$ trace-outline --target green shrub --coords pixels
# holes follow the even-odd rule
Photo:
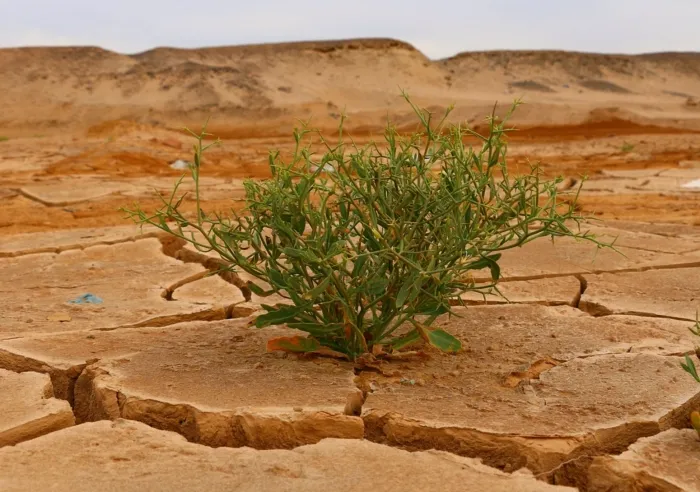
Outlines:
[[[191,174],[195,184],[196,217],[186,217],[179,209],[182,202],[176,190],[152,216],[138,209],[126,212],[137,222],[150,224],[191,242],[199,251],[216,251],[231,269],[240,269],[261,282],[248,284],[255,295],[279,294],[289,300],[289,305],[262,305],[267,312],[256,319],[256,327],[283,324],[311,335],[272,340],[267,348],[299,352],[334,351],[353,359],[365,353],[397,350],[422,340],[446,352],[459,352],[462,343],[444,330],[430,328],[438,316],[451,312],[451,304],[459,303],[459,296],[468,291],[489,292],[500,278],[499,260],[502,252],[542,237],[573,236],[595,241],[593,237],[568,228],[582,220],[575,210],[575,197],[567,203],[558,202],[556,185],[562,180],[544,181],[535,166],[528,175],[511,177],[506,166],[505,120],[490,117],[489,133],[485,137],[462,127],[444,125],[446,116],[434,126],[430,114],[415,107],[404,94],[420,121],[421,131],[402,138],[391,125],[386,129],[384,144],[361,147],[343,140],[343,123],[341,118],[339,143],[333,145],[320,137],[326,152],[317,158],[303,142],[310,130],[295,130],[296,147],[290,163],[283,162],[279,153],[270,153],[271,179],[245,182],[246,207],[242,213],[231,212],[231,218],[206,212],[200,207],[199,180],[202,154],[210,145],[202,145],[207,133],[193,134],[197,139]],[[482,146],[477,152],[463,142],[468,136],[479,140]],[[491,279],[481,283],[473,281],[476,272]]]
[[[0,136],[0,142],[4,142],[9,140],[9,137],[4,136]]]

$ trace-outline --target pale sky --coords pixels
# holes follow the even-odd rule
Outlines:
[[[447,57],[461,51],[507,49],[558,49],[613,53],[634,53],[668,51],[700,51],[700,0],[358,0],[4,0],[0,0],[0,47],[62,45],[93,45],[123,53],[136,53],[159,46],[194,47],[289,41],[373,37],[390,37],[407,41],[432,58]]]

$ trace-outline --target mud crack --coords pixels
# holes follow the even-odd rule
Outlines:
[[[67,251],[84,250],[94,247],[101,246],[109,246],[139,241],[144,239],[155,238],[160,239],[163,233],[155,231],[154,232],[142,233],[121,238],[108,240],[100,240],[83,244],[78,243],[55,247],[42,247],[33,249],[10,252],[6,252],[0,251],[0,258],[11,258],[39,254],[60,254]]]
[[[577,278],[580,284],[580,288],[578,293],[575,297],[573,301],[572,306],[578,309],[581,309],[580,305],[582,297],[587,289],[588,287],[588,283],[586,279],[583,275],[578,274],[573,277]]]
[[[117,195],[117,193],[110,193],[96,197],[92,197],[81,200],[53,201],[46,201],[22,188],[13,188],[11,190],[32,201],[47,207],[63,207],[71,205],[75,205],[93,201],[97,198],[100,199],[113,195]]]
[[[166,299],[172,299],[172,294],[177,288],[210,275],[217,275],[229,284],[233,285],[239,289],[247,302],[250,302],[252,298],[252,293],[246,282],[240,278],[237,274],[229,269],[230,265],[222,259],[210,257],[204,254],[186,249],[187,242],[183,239],[175,237],[159,235],[158,237],[162,246],[162,250],[165,255],[186,263],[194,263],[199,264],[208,270],[208,272],[203,272],[179,281],[165,289],[162,295]]]
[[[527,275],[504,277],[498,281],[504,283],[520,281],[527,281],[574,276],[608,274],[637,273],[650,271],[665,270],[680,269],[700,267],[700,261],[693,261],[693,262],[673,264],[669,265],[653,265],[635,268],[613,269],[604,269],[584,270],[572,272],[556,273],[549,273],[533,275]],[[488,277],[474,278],[474,282],[488,282],[493,281]]]

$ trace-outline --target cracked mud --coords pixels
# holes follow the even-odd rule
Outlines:
[[[541,158],[546,176],[566,174],[563,193],[572,192],[583,170],[593,172],[581,194],[581,210],[604,220],[589,225],[602,241],[615,241],[617,252],[565,239],[535,242],[503,254],[501,296],[468,294],[454,303],[457,317],[442,317],[435,322],[463,340],[465,351],[449,356],[428,350],[412,358],[359,366],[325,357],[300,357],[264,351],[267,339],[297,333],[283,326],[260,330],[249,326],[263,301],[246,289],[246,275],[221,271],[222,261],[152,229],[130,225],[117,210],[138,201],[148,211],[160,204],[152,189],[167,193],[179,175],[167,162],[183,158],[181,134],[162,128],[124,122],[95,128],[68,145],[62,138],[22,139],[0,159],[0,301],[0,490],[15,491],[56,487],[68,491],[107,487],[117,477],[139,492],[150,487],[217,490],[465,490],[523,491],[700,490],[697,468],[700,440],[689,428],[689,412],[700,409],[700,388],[679,366],[698,342],[689,330],[700,307],[700,194],[682,188],[685,182],[700,178],[700,137],[693,132],[647,133],[619,122],[610,127],[587,126],[595,134],[588,140],[572,137],[572,129],[542,128],[513,144],[513,167],[524,171],[527,157]],[[213,150],[202,191],[207,211],[241,207],[242,179],[266,177],[264,146],[290,151],[288,140],[250,135],[225,140],[225,148]],[[621,154],[619,146],[633,139],[638,150]]]

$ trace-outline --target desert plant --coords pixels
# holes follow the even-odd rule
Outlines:
[[[9,137],[4,136],[0,136],[0,142],[4,142],[9,140]]]
[[[681,362],[682,368],[687,372],[700,384],[700,376],[699,376],[694,362],[688,354],[686,354],[684,362]],[[693,411],[690,416],[691,423],[700,437],[700,412],[696,411]],[[694,326],[689,329],[693,334],[700,337],[700,317],[696,316],[696,321]],[[695,356],[700,359],[700,348],[695,348]]]
[[[635,147],[635,145],[628,142],[623,142],[623,144],[621,148],[621,151],[624,153],[629,153],[633,151]]]
[[[386,128],[383,145],[372,144],[362,147],[344,141],[342,117],[338,142],[334,146],[317,133],[326,152],[317,158],[303,142],[310,129],[294,131],[296,145],[291,162],[284,163],[279,152],[269,153],[270,179],[245,182],[246,206],[242,212],[232,211],[230,217],[204,211],[200,205],[199,179],[203,152],[212,144],[204,145],[205,129],[195,136],[194,162],[190,169],[195,186],[196,212],[192,218],[179,211],[184,196],[178,197],[179,180],[170,198],[163,197],[163,207],[150,215],[137,208],[126,212],[137,222],[152,225],[192,243],[200,252],[216,251],[226,263],[260,281],[247,284],[257,296],[277,294],[289,300],[289,304],[263,305],[266,313],[256,318],[257,327],[282,324],[306,332],[309,336],[270,340],[267,348],[300,352],[333,351],[354,359],[362,354],[401,349],[422,340],[446,352],[459,352],[462,343],[444,330],[430,328],[438,316],[452,312],[452,307],[466,291],[486,292],[495,288],[500,276],[499,260],[502,251],[518,247],[538,238],[564,236],[594,240],[593,236],[570,229],[584,219],[575,211],[575,195],[565,202],[557,199],[557,184],[562,180],[544,181],[535,166],[529,174],[516,177],[509,175],[506,162],[505,124],[512,111],[503,119],[489,118],[489,133],[484,136],[460,126],[446,126],[446,116],[433,126],[432,115],[414,106],[404,93],[420,122],[420,131],[403,138],[391,124]],[[476,151],[463,143],[466,137],[477,138],[482,147]],[[478,282],[475,275],[486,276]]]

